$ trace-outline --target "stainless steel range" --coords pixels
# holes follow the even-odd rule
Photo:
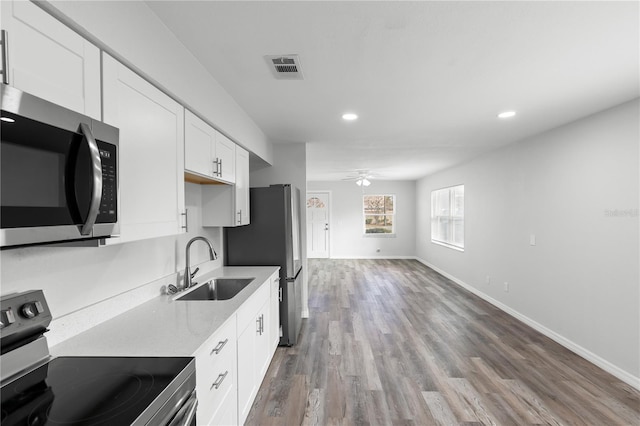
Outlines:
[[[0,359],[1,413],[0,423],[4,426],[19,425],[39,426],[44,425],[195,425],[195,415],[197,403],[195,392],[195,361],[189,357],[65,357],[51,358],[44,334],[52,318],[42,290],[10,294],[0,298],[0,319],[1,355]]]

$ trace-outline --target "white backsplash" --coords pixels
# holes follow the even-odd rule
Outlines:
[[[218,255],[218,260],[210,262],[206,244],[194,244],[191,253],[192,266],[197,265],[205,272],[202,263],[207,264],[206,270],[223,266],[222,228],[202,228],[200,215],[201,209],[201,191],[199,185],[186,184],[186,206],[189,211],[190,232],[181,235],[151,239],[99,248],[57,247],[40,246],[0,251],[0,294],[4,294],[42,288],[54,319],[47,335],[51,346],[136,306],[160,294],[160,288],[169,283],[176,284],[178,274],[182,274],[185,267],[185,252],[187,241],[196,236],[204,236],[211,241]]]

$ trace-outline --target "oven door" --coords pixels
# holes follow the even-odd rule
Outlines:
[[[196,426],[196,413],[198,402],[195,390],[191,394],[188,399],[181,407],[177,408],[176,412],[172,419],[168,424],[168,426]]]
[[[95,139],[92,129],[94,123],[88,118],[36,98],[7,86],[3,86],[1,119],[2,123],[0,154],[1,160],[0,217],[1,224],[0,247],[98,237],[94,229],[95,223],[112,224],[117,222],[117,156],[116,145]],[[20,101],[19,105],[12,109],[11,95],[15,98],[18,93]],[[110,126],[95,122],[102,131]]]

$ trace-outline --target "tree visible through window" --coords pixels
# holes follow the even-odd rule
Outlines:
[[[364,234],[395,234],[394,226],[395,220],[395,195],[363,195],[364,226]]]
[[[431,191],[431,241],[460,249],[464,249],[464,184],[452,187]]]

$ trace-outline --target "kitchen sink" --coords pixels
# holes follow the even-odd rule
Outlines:
[[[211,280],[178,298],[175,300],[186,301],[213,300],[227,300],[232,298],[235,296],[255,279],[253,276],[249,278],[216,278]]]

